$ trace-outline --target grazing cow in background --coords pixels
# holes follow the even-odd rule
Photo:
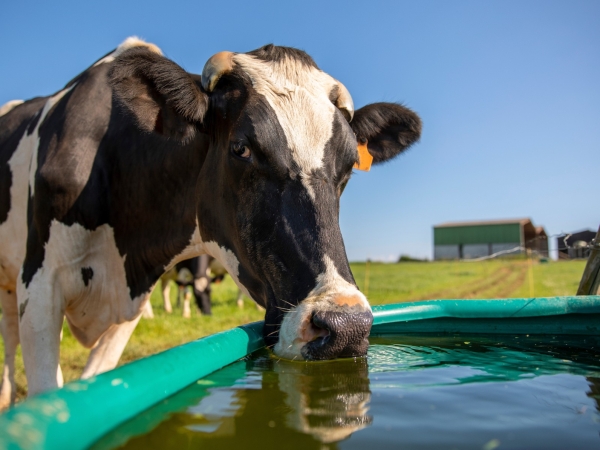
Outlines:
[[[5,407],[14,395],[14,354],[20,338],[30,395],[63,385],[59,361],[60,336],[64,316],[76,340],[92,350],[82,376],[88,377],[115,367],[157,279],[178,262],[205,253],[218,259],[244,293],[266,309],[264,339],[277,356],[292,359],[318,360],[366,355],[372,318],[370,304],[357,287],[350,270],[338,221],[340,196],[355,164],[370,154],[375,164],[390,160],[420,138],[421,124],[419,116],[399,104],[375,103],[354,111],[352,99],[344,85],[319,69],[311,57],[300,50],[269,45],[247,53],[221,52],[208,59],[201,76],[188,73],[163,55],[156,46],[131,37],[53,94],[14,105],[0,117],[0,290],[5,357],[1,402]]]
[[[183,318],[191,317],[190,299],[193,291],[196,305],[203,315],[211,315],[211,301],[211,283],[219,284],[228,273],[220,262],[209,255],[201,255],[201,256],[177,263],[172,269],[164,273],[160,278],[162,288],[161,293],[165,311],[169,314],[173,312],[170,296],[170,281],[176,282],[179,291],[177,301],[178,307],[182,302],[183,308]],[[149,300],[145,306],[143,312],[143,318],[154,318],[153,309]],[[243,293],[238,288],[237,303],[239,307],[243,307]]]
[[[196,304],[201,313],[205,315],[211,315],[211,292],[210,283],[215,281],[211,279],[210,269],[210,262],[215,259],[207,255],[206,254],[177,263],[174,268],[164,273],[160,278],[162,290],[161,291],[164,308],[167,313],[172,313],[172,307],[170,299],[170,281],[174,281],[178,287],[178,306],[183,296],[183,317],[187,318],[191,317],[190,298],[193,291]],[[154,317],[150,301],[147,301],[142,317],[149,318]],[[224,274],[220,275],[221,280]]]

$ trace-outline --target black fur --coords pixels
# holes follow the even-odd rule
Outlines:
[[[106,81],[110,64],[103,64],[81,73],[77,86],[62,98],[40,126],[40,143],[38,151],[38,173],[35,179],[35,196],[29,204],[29,231],[26,260],[23,269],[23,282],[28,286],[44,259],[51,221],[57,220],[68,225],[79,224],[91,231],[106,223],[114,229],[116,243],[122,256],[127,254],[125,271],[132,298],[147,292],[164,271],[165,265],[186,246],[195,226],[194,192],[196,179],[205,154],[202,149],[204,138],[199,134],[186,144],[162,138],[155,133],[140,133],[136,122],[130,113],[112,99],[112,91]]]
[[[272,44],[268,44],[258,49],[248,52],[247,54],[254,56],[265,61],[271,61],[280,62],[285,61],[286,58],[298,61],[308,67],[319,69],[312,57],[311,57],[305,52],[295,48],[280,46],[275,46]]]
[[[11,202],[10,191],[12,184],[12,174],[8,163],[22,138],[31,123],[37,123],[36,117],[39,117],[39,111],[43,104],[46,98],[37,98],[25,103],[17,106],[8,113],[0,117],[0,152],[0,224],[6,221],[11,208]],[[0,254],[0,262],[3,257]]]
[[[208,97],[188,73],[175,63],[145,48],[135,48],[127,51],[118,57],[109,73],[109,82],[120,102],[133,112],[140,126],[147,131],[155,131],[166,136],[181,139],[187,139],[193,135],[196,123],[201,123],[208,107]]]
[[[265,338],[269,344],[275,343],[284,311],[302,301],[315,286],[318,276],[325,271],[324,256],[330,257],[341,277],[354,285],[338,221],[340,192],[349,178],[356,158],[356,138],[367,141],[377,163],[393,157],[419,138],[421,124],[417,115],[400,105],[379,103],[359,109],[351,125],[338,113],[334,117],[332,137],[326,145],[322,167],[309,174],[314,202],[306,189],[277,116],[266,99],[255,91],[249,78],[238,70],[224,76],[210,95],[202,90],[198,76],[189,74],[173,62],[144,48],[127,50],[113,62],[92,67],[80,74],[75,85],[51,110],[40,125],[35,193],[28,204],[28,237],[21,279],[28,286],[44,261],[52,221],[92,231],[107,223],[111,227],[120,256],[125,255],[125,273],[131,300],[149,291],[172,260],[186,248],[198,222],[204,242],[212,241],[234,253],[239,262],[239,279],[256,301],[267,308]],[[277,62],[291,57],[312,68],[317,66],[303,51],[269,45],[250,53],[260,58]],[[22,107],[31,112],[13,129],[16,137],[31,126],[44,102],[33,100]],[[0,135],[0,168],[15,145],[9,136]],[[253,157],[243,161],[231,152],[232,145],[241,143],[250,147]],[[92,268],[79,269],[87,286],[93,275]],[[0,202],[6,202],[6,187],[0,183]]]
[[[86,286],[88,286],[94,275],[93,269],[90,267],[82,267],[81,270],[82,278],[85,285]]]
[[[364,143],[366,140],[368,150],[372,154],[374,163],[379,163],[387,161],[393,158],[417,141],[420,137],[422,126],[419,116],[409,109],[401,105],[392,103],[374,103],[365,106],[356,111],[351,126],[355,133],[358,141]]]

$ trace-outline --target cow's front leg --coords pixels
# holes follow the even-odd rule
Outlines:
[[[62,387],[63,381],[62,374],[59,363],[60,345],[60,337],[64,315],[64,298],[57,283],[50,277],[35,277],[26,288],[20,281],[17,293],[18,304],[19,332],[28,386],[28,395],[30,396],[53,388]]]
[[[0,330],[2,334],[4,342],[4,363],[2,381],[0,389],[0,411],[7,408],[15,402],[16,396],[15,369],[15,356],[17,347],[19,343],[18,309],[17,304],[16,292],[0,289],[0,305],[2,309],[2,319],[0,322]]]
[[[141,315],[134,319],[134,320],[111,326],[102,336],[95,347],[91,351],[88,360],[81,377],[83,379],[89,378],[95,375],[111,370],[116,367],[125,347],[140,319]]]

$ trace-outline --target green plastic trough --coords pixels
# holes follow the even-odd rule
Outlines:
[[[263,322],[257,322],[210,336],[134,362],[93,378],[69,383],[61,389],[50,391],[27,400],[0,416],[0,449],[79,449],[88,447],[112,429],[203,377],[261,348],[263,344],[261,332]],[[600,296],[578,296],[521,299],[483,300],[435,300],[373,307],[374,321],[371,336],[420,333],[516,334],[543,335],[598,335],[600,330]]]

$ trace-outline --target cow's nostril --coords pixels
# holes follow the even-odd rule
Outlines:
[[[326,324],[321,321],[317,321],[315,324],[315,315],[313,314],[304,332],[304,340],[307,342],[312,342],[320,339],[325,343],[327,339],[330,335],[330,331]]]
[[[373,317],[370,311],[317,311],[311,317],[307,331],[315,338],[305,339],[306,343],[302,349],[302,354],[305,359],[319,360],[340,357],[350,357],[365,356],[368,346],[368,337],[372,323]]]

